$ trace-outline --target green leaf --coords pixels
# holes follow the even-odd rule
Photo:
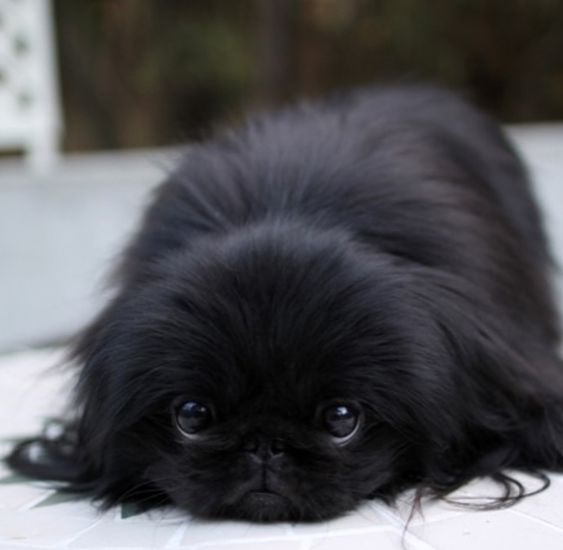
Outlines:
[[[12,484],[23,483],[27,483],[33,480],[25,476],[18,474],[11,474],[3,478],[0,478],[0,484],[7,485]]]
[[[121,505],[121,519],[126,519],[140,515],[144,513],[147,509],[134,502],[129,503],[125,503]]]
[[[8,437],[0,438],[0,441],[5,443],[16,444],[21,443],[31,438],[29,437],[31,436],[12,436]]]
[[[48,496],[46,498],[35,505],[31,508],[36,508],[64,503],[67,502],[74,502],[84,500],[85,497],[81,494],[69,492],[56,491]]]

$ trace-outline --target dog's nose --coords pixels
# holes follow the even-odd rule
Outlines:
[[[284,454],[286,449],[286,444],[282,439],[278,438],[248,437],[243,441],[243,450],[262,461],[269,460],[280,456]]]

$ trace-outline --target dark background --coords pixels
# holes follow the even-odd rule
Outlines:
[[[563,120],[563,0],[54,0],[62,99],[66,129],[64,146],[66,150],[88,150],[162,145],[205,136],[215,126],[235,121],[247,111],[276,105],[298,97],[313,97],[332,90],[374,82],[403,81],[433,81],[459,90],[486,110],[506,122]]]

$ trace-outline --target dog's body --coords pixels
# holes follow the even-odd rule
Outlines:
[[[242,128],[206,144],[194,146],[157,195],[138,235],[127,249],[117,276],[118,295],[80,339],[74,354],[82,366],[77,393],[76,441],[65,454],[43,441],[47,463],[35,466],[26,443],[15,451],[10,462],[24,472],[67,479],[111,503],[123,499],[171,500],[196,515],[238,517],[261,520],[326,518],[345,512],[366,497],[390,497],[411,484],[443,495],[475,476],[490,475],[510,486],[503,468],[558,469],[563,465],[563,368],[556,352],[558,329],[549,280],[551,265],[539,217],[521,163],[494,124],[451,94],[430,88],[410,87],[366,91],[323,103],[307,104],[253,120]]]

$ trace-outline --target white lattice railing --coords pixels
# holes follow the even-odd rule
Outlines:
[[[32,169],[39,171],[46,171],[53,165],[57,157],[58,147],[62,127],[57,93],[50,0],[0,0],[0,149],[23,150]]]

